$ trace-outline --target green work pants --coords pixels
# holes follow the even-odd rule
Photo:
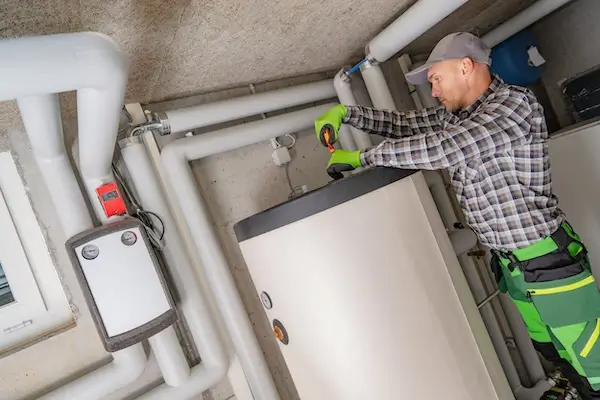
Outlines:
[[[590,265],[578,235],[566,223],[560,228],[567,233],[563,236],[574,240],[562,247],[552,235],[528,247],[513,251],[509,256],[505,253],[499,253],[499,261],[502,273],[499,285],[502,291],[509,294],[522,316],[530,336],[537,348],[548,358],[547,345],[551,343],[559,357],[567,362],[581,378],[581,385],[576,382],[572,382],[581,393],[584,399],[600,399],[600,294],[590,270]],[[548,276],[557,278],[548,280]],[[565,253],[561,258],[560,251]]]

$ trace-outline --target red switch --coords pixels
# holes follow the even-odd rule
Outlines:
[[[124,215],[127,211],[125,203],[116,183],[112,182],[104,185],[96,189],[97,196],[104,210],[105,214],[107,218],[117,215]]]

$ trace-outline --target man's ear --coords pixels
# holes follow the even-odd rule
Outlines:
[[[463,77],[468,77],[473,71],[475,66],[473,60],[467,57],[466,57],[461,60],[461,73]]]

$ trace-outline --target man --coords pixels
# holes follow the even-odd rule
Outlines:
[[[330,174],[360,167],[380,166],[424,170],[448,169],[455,192],[468,222],[483,244],[493,249],[494,271],[504,292],[508,292],[520,311],[536,348],[549,360],[555,362],[572,382],[584,399],[600,399],[600,294],[591,275],[585,248],[566,220],[552,191],[547,141],[548,135],[542,107],[530,90],[505,84],[490,74],[490,49],[478,38],[468,33],[455,33],[443,38],[435,47],[425,65],[407,74],[406,79],[413,84],[432,83],[432,95],[442,103],[443,107],[404,112],[386,111],[357,106],[337,105],[315,121],[316,134],[325,146],[338,140],[338,128],[345,123],[372,134],[378,134],[388,138],[377,146],[356,151],[335,150],[328,165]]]

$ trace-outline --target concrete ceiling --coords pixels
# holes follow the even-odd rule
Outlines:
[[[130,56],[131,60],[128,100],[147,102],[218,90],[249,83],[278,79],[317,72],[335,70],[359,58],[367,41],[416,1],[414,0],[171,0],[3,0],[0,5],[0,37],[11,37],[88,30],[103,32],[114,38]],[[484,33],[536,0],[470,0],[467,4],[409,47],[411,51],[426,52],[445,34],[455,30],[464,29]]]

